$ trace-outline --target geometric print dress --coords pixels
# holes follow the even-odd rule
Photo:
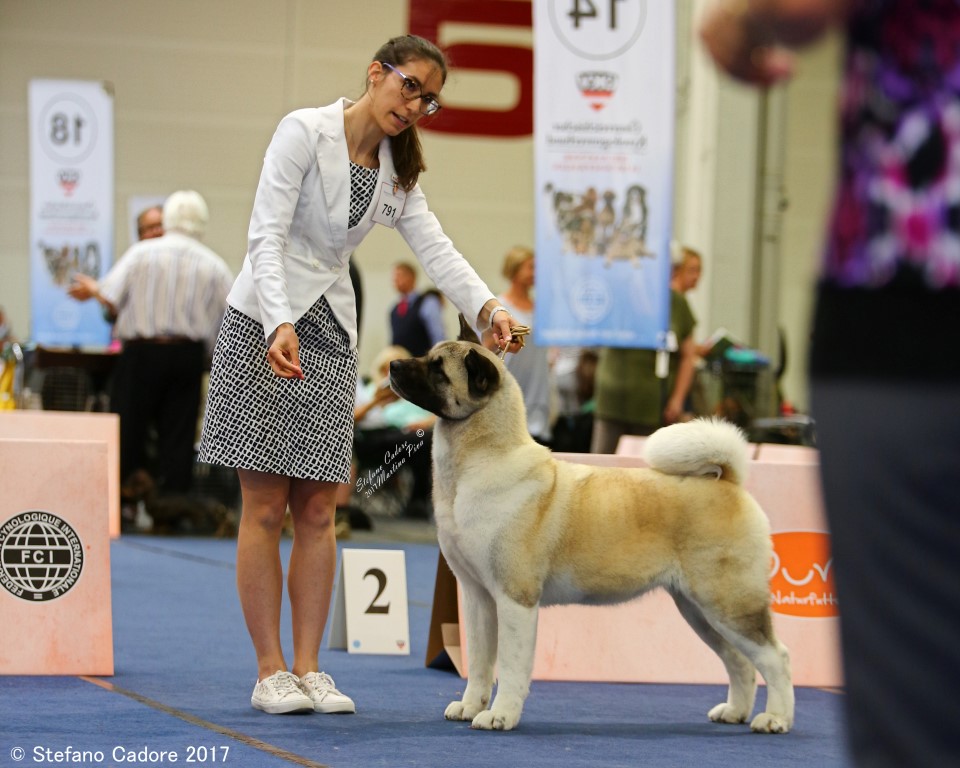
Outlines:
[[[284,379],[274,374],[266,358],[267,347],[262,324],[228,305],[214,351],[198,461],[312,480],[349,483],[354,431],[354,411],[357,376],[357,351],[350,348],[349,338],[335,317],[323,295],[294,325],[299,341],[300,363],[306,379]],[[356,226],[372,200],[378,170],[351,164],[351,191],[349,227]]]

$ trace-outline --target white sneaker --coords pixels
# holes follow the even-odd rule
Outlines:
[[[262,680],[258,680],[251,698],[251,703],[254,708],[271,714],[280,714],[311,711],[315,708],[313,700],[301,690],[298,677],[287,671],[278,671],[272,675]]]
[[[325,713],[355,713],[355,704],[350,698],[336,689],[334,681],[328,674],[321,672],[310,672],[300,678],[300,684],[303,691],[312,702],[313,708],[316,712]]]

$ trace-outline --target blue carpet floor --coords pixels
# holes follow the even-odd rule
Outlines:
[[[248,701],[255,678],[255,662],[235,592],[235,541],[124,536],[111,547],[115,659],[115,675],[110,678],[66,677],[0,677],[0,766],[69,764],[158,766],[193,762],[247,768],[296,764],[337,768],[384,766],[522,766],[533,768],[564,766],[697,766],[814,766],[828,768],[850,765],[843,745],[840,694],[814,689],[798,688],[796,728],[786,736],[753,735],[747,726],[722,726],[708,722],[706,711],[725,697],[724,687],[534,682],[519,729],[508,733],[475,732],[465,723],[445,722],[442,710],[462,692],[464,681],[452,672],[425,668],[424,659],[438,553],[436,546],[410,543],[350,544],[344,546],[400,548],[406,552],[411,644],[411,656],[360,656],[324,647],[320,664],[357,703],[357,715],[269,716],[251,709]],[[285,648],[290,649],[288,611],[283,618]],[[283,541],[285,558],[291,542]]]

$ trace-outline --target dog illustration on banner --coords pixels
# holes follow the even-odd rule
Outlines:
[[[70,284],[73,274],[78,271],[98,278],[101,272],[101,261],[99,244],[95,242],[89,242],[83,245],[67,245],[53,246],[41,242],[38,246],[43,255],[43,261],[54,286],[66,286]]]
[[[751,727],[756,732],[786,733],[794,721],[794,698],[788,650],[775,637],[771,615],[770,569],[773,553],[768,519],[742,486],[747,466],[747,444],[737,427],[718,420],[698,420],[661,429],[646,441],[647,469],[625,469],[579,465],[555,460],[549,450],[535,443],[526,431],[523,401],[519,386],[496,355],[480,345],[476,335],[462,318],[459,340],[437,344],[426,356],[390,363],[391,387],[402,397],[438,415],[433,450],[434,479],[433,497],[440,548],[463,589],[469,659],[469,679],[462,698],[446,707],[446,719],[471,721],[473,728],[507,730],[517,727],[528,692],[534,661],[539,607],[554,604],[616,604],[658,587],[666,589],[691,627],[722,660],[730,679],[727,700],[708,710],[711,721],[745,723],[754,710],[758,669],[767,683],[766,710],[752,718]],[[499,671],[496,699],[492,699],[495,666]]]
[[[642,258],[653,258],[656,254],[646,247],[648,211],[645,187],[637,184],[632,185],[624,192],[624,201],[618,215],[617,204],[617,193],[609,189],[599,194],[595,187],[589,187],[580,194],[555,189],[552,184],[548,184],[546,191],[552,200],[554,225],[563,245],[564,252],[590,257],[602,257],[607,268],[615,261],[627,260],[639,268]]]

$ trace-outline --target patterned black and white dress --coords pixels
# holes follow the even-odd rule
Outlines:
[[[328,482],[349,482],[353,437],[353,416],[357,376],[357,351],[350,346],[349,337],[337,321],[325,297],[321,296],[294,326],[299,342],[299,356],[305,379],[284,379],[274,374],[266,358],[267,348],[262,324],[230,306],[227,310],[214,351],[199,456],[201,462]],[[355,227],[372,201],[378,171],[350,163],[351,191],[348,227]]]

